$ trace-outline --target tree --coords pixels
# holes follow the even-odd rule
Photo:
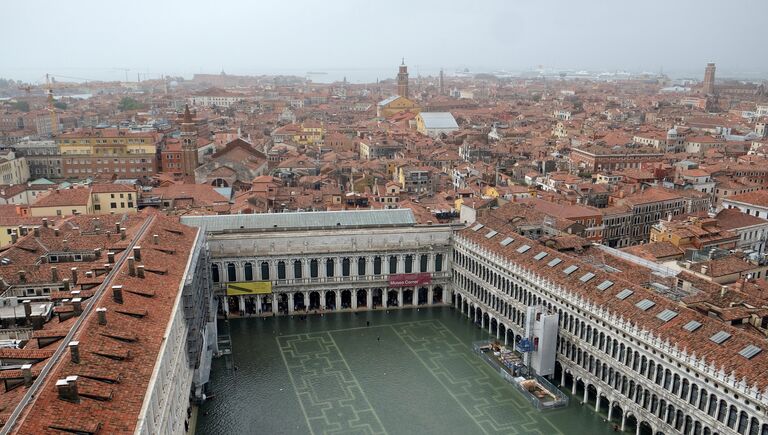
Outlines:
[[[144,106],[140,102],[133,98],[129,97],[123,97],[120,101],[117,108],[121,111],[125,111],[138,110]]]
[[[24,112],[28,112],[30,111],[30,107],[28,102],[26,101],[17,101],[13,103],[13,107],[17,110],[23,111]]]
[[[67,109],[68,106],[67,103],[66,103],[62,101],[55,101],[53,104],[54,107],[58,109],[63,110]]]

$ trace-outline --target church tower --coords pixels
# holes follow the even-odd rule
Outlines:
[[[402,97],[409,98],[408,78],[408,74],[407,67],[404,63],[404,57],[402,63],[399,67],[399,72],[397,76],[397,94]]]
[[[444,95],[445,94],[444,81],[444,73],[442,68],[441,67],[439,74],[439,93],[440,95]]]
[[[182,166],[182,174],[185,182],[195,183],[195,170],[198,166],[197,135],[197,130],[192,118],[188,105],[186,105],[181,124],[181,144],[182,150],[181,154]]]

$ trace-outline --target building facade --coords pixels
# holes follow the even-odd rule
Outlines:
[[[136,178],[152,176],[156,170],[156,161],[157,141],[155,133],[136,133],[125,130],[109,128],[110,129],[94,129],[78,130],[61,134],[56,138],[56,142],[60,149],[62,162],[62,175],[66,178],[83,178],[97,176],[101,174],[114,174],[119,178]]]

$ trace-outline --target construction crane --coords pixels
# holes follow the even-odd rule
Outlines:
[[[58,121],[54,105],[54,100],[52,79],[49,74],[46,74],[46,83],[47,105],[47,110],[49,111],[51,127],[51,134],[52,136],[58,133]]]

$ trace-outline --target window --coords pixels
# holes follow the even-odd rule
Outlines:
[[[374,267],[374,275],[381,275],[382,271],[382,260],[380,256],[376,256],[373,261]]]
[[[115,202],[111,202],[110,204],[110,208],[114,209],[117,208],[117,204]]]
[[[286,278],[286,266],[284,261],[279,261],[277,265],[277,278],[281,280],[287,279]]]
[[[317,278],[319,274],[319,272],[318,268],[319,268],[317,259],[312,259],[310,262],[310,277],[313,278]]]
[[[252,264],[249,262],[244,264],[244,279],[247,281],[253,281],[253,268]]]
[[[350,276],[350,259],[348,258],[343,258],[342,261],[342,276]]]
[[[365,275],[366,273],[366,261],[365,257],[361,257],[359,258],[358,259],[358,275]]]
[[[299,260],[295,260],[294,263],[294,277],[297,279],[301,279],[303,276],[303,271],[302,262]]]
[[[261,263],[261,279],[265,281],[271,280],[270,279],[269,266],[268,262],[265,261]]]
[[[231,282],[236,281],[236,269],[235,264],[231,263],[228,263],[227,268],[227,280]]]
[[[428,264],[428,255],[424,254],[423,253],[420,257],[420,272],[427,272]]]
[[[435,259],[435,271],[438,272],[442,271],[443,264],[443,255],[441,254],[436,254]]]
[[[335,272],[335,263],[333,259],[330,258],[326,260],[326,276],[329,277],[333,277]]]
[[[389,274],[393,274],[397,273],[397,264],[398,260],[397,256],[390,256],[389,261]]]
[[[220,280],[219,273],[219,269],[217,264],[212,264],[211,267],[212,282],[219,282]]]

